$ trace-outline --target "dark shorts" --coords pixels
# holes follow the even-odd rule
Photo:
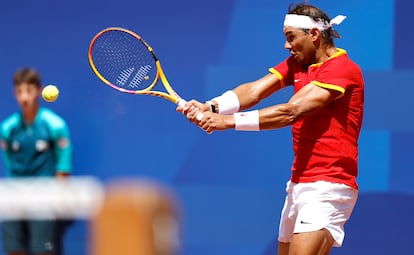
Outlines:
[[[2,223],[2,228],[3,248],[7,253],[14,252],[24,251],[28,248],[34,254],[45,253],[49,253],[54,254],[55,250],[56,230],[56,221],[52,220],[32,220],[30,221],[6,221]]]

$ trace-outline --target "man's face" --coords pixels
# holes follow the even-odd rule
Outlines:
[[[40,96],[41,92],[41,91],[40,87],[39,87],[34,84],[22,83],[21,84],[17,84],[14,89],[16,99],[19,105],[23,111],[33,109],[38,106],[38,100]]]
[[[285,26],[283,31],[285,35],[286,39],[284,46],[285,49],[287,49],[297,62],[304,65],[313,64],[315,60],[315,56],[316,50],[313,40],[312,34],[308,33],[299,28]]]

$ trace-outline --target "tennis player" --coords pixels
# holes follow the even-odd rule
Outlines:
[[[364,83],[361,70],[348,56],[345,50],[335,47],[332,39],[340,36],[332,27],[341,23],[345,17],[338,16],[332,20],[319,8],[306,4],[290,5],[284,20],[283,32],[286,38],[285,47],[290,53],[289,57],[270,69],[270,73],[255,81],[243,84],[205,103],[192,100],[183,108],[178,107],[188,118],[209,133],[218,130],[230,129],[255,131],[279,128],[292,125],[294,157],[291,177],[287,184],[287,194],[280,220],[278,254],[324,255],[329,254],[332,247],[342,245],[344,237],[344,225],[350,216],[357,199],[357,182],[358,139],[362,123],[364,102]],[[294,86],[294,94],[287,103],[274,105],[264,109],[241,112],[253,106],[284,87],[290,85]],[[197,121],[195,116],[200,109],[204,114],[202,121]]]
[[[14,76],[14,90],[16,99],[22,111],[13,114],[1,123],[0,136],[8,178],[31,177],[53,177],[64,178],[70,174],[71,166],[71,147],[67,125],[63,119],[50,110],[39,106],[39,98],[41,94],[41,82],[39,74],[34,69],[26,68],[17,71]],[[3,247],[8,255],[20,255],[27,254],[25,247],[30,247],[31,254],[55,254],[57,238],[57,227],[55,219],[43,219],[41,220],[20,220],[3,222],[2,227]]]

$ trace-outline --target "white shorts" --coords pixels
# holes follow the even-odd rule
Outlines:
[[[290,243],[294,233],[299,233],[310,232],[320,230],[325,228],[330,232],[334,240],[334,247],[341,247],[344,237],[344,224],[349,218],[355,205],[358,195],[358,191],[344,184],[333,183],[324,181],[319,181],[311,183],[293,183],[288,181],[286,190],[287,194],[283,210],[282,209],[279,231],[279,242]]]

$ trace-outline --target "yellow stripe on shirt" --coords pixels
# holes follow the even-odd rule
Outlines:
[[[346,50],[340,48],[336,48],[337,50],[337,52],[328,58],[328,60],[334,58],[339,57],[339,56],[347,54]],[[318,67],[322,65],[326,60],[325,61],[317,63],[310,65],[312,67]]]
[[[279,79],[281,87],[281,88],[285,87],[284,80],[282,74],[275,69],[273,68],[269,68],[269,72],[276,75]]]
[[[343,96],[345,92],[345,90],[344,88],[337,85],[324,83],[316,81],[311,81],[311,83],[315,85],[320,87],[337,91],[341,93],[336,99],[337,99]]]

